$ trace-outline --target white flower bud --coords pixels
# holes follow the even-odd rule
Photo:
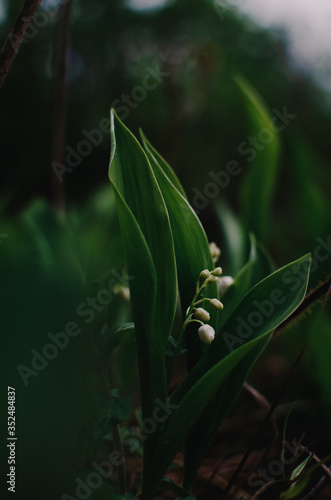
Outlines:
[[[210,271],[207,269],[206,269],[202,271],[199,276],[199,282],[202,283],[208,278],[209,278],[210,274]]]
[[[198,308],[194,310],[194,314],[197,319],[201,321],[206,322],[210,320],[210,315],[205,309],[201,308]]]
[[[119,295],[120,297],[126,301],[130,301],[130,292],[129,288],[118,284],[116,285],[114,285],[113,289],[114,293]]]
[[[199,326],[198,333],[199,337],[202,342],[209,344],[214,340],[215,336],[215,330],[209,325],[204,325],[200,327]]]
[[[212,257],[214,263],[217,262],[217,261],[221,254],[221,251],[214,242],[211,242],[209,246]]]
[[[218,290],[220,295],[222,296],[229,287],[234,283],[234,279],[230,276],[224,276],[218,280]]]
[[[221,267],[218,267],[213,270],[215,271],[212,271],[212,274],[215,276],[220,277],[222,275],[222,271],[223,272]]]
[[[210,284],[217,283],[219,278],[216,276],[210,276],[210,278],[208,278],[208,283]]]
[[[216,310],[222,310],[224,306],[223,305],[218,299],[214,298],[215,299],[211,299],[209,303],[210,303],[211,307]]]

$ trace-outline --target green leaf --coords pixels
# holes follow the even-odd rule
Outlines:
[[[247,226],[251,230],[263,241],[267,235],[270,225],[270,209],[275,188],[279,160],[280,144],[278,133],[272,130],[271,123],[271,117],[266,105],[260,96],[245,78],[237,76],[235,80],[242,94],[249,121],[249,125],[250,137],[257,137],[258,147],[252,146],[248,146],[248,141],[244,143],[245,151],[250,151],[247,161],[248,163],[252,162],[247,168],[247,173],[243,181],[241,197],[243,204],[241,213],[245,214]],[[264,143],[260,139],[260,132],[268,128],[270,140],[266,137]]]
[[[308,281],[310,262],[310,256],[306,256],[280,269],[260,282],[249,291],[226,324],[218,334],[200,361],[173,393],[170,399],[170,404],[178,404],[177,408],[166,423],[153,458],[153,465],[147,486],[146,499],[152,498],[153,491],[169,466],[178,448],[191,430],[218,389],[228,376],[241,361],[254,350],[258,350],[267,342],[271,332],[295,310],[304,298]],[[254,327],[249,324],[250,330],[245,336],[238,330],[238,319],[252,322],[252,313],[260,312],[256,304],[266,307],[266,300],[270,300],[270,296],[274,298],[267,314],[260,313],[259,322]],[[236,333],[239,347],[225,344],[224,335],[228,332]],[[238,377],[241,378],[242,374],[238,372]],[[154,480],[151,485],[151,476]],[[225,407],[228,401],[224,401]]]
[[[290,479],[293,480],[297,478],[304,470],[310,461],[311,461],[312,457],[310,454],[309,456],[300,463],[292,472]]]
[[[289,172],[291,176],[291,182],[296,184],[292,194],[293,197],[291,210],[293,218],[298,221],[300,229],[312,235],[317,235],[324,234],[329,229],[329,220],[324,216],[330,211],[329,200],[324,193],[328,193],[326,179],[324,179],[316,176],[316,165],[323,166],[323,161],[309,145],[308,140],[293,133],[292,132],[289,143],[290,162],[291,168]],[[328,172],[326,164],[321,171]],[[324,187],[324,190],[320,188]]]
[[[111,419],[112,423],[117,424],[119,424],[129,418],[132,412],[133,407],[130,398],[126,397],[122,397],[114,400],[111,406]]]
[[[136,337],[134,323],[128,323],[121,326],[114,330],[109,332],[104,330],[99,334],[104,336],[104,356],[108,357],[111,351],[121,345],[124,344],[135,341]]]
[[[213,204],[217,218],[221,234],[222,248],[222,266],[226,271],[226,275],[235,276],[240,271],[247,261],[247,254],[249,250],[249,240],[247,231],[245,231],[238,219],[233,213],[227,204],[222,201],[217,200]]]
[[[140,129],[139,131],[148,157],[151,159],[152,156],[156,161],[166,176],[173,185],[184,198],[187,199],[185,192],[178,178],[173,170],[170,166],[165,160],[156,150],[147,139],[142,130]]]
[[[36,199],[27,208],[18,220],[18,229],[22,224],[25,240],[24,250],[32,250],[31,263],[40,266],[40,270],[50,277],[55,268],[66,276],[69,272],[77,282],[82,283],[83,274],[77,248],[70,225],[56,213],[52,209],[44,200]],[[12,240],[8,239],[7,246]]]
[[[169,215],[174,240],[180,296],[183,312],[188,308],[195,293],[195,288],[200,272],[205,269],[213,270],[214,266],[206,234],[198,218],[186,199],[183,195],[180,187],[165,162],[149,143],[143,134],[141,133],[144,146],[158,183],[162,192]],[[203,352],[203,344],[194,337],[187,337],[187,343],[190,369],[199,360]],[[217,284],[206,286],[205,295],[211,298],[218,298]],[[210,312],[211,318],[210,324],[216,328],[217,324],[218,313],[207,305],[204,307]]]
[[[130,398],[126,397],[119,397],[119,389],[115,388],[110,391],[111,395],[111,401],[103,394],[98,394],[97,399],[98,417],[94,424],[94,435],[97,440],[103,439],[108,435],[112,425],[113,424],[117,425],[127,420],[130,416],[132,412],[133,406]]]
[[[217,334],[215,340],[209,347],[204,357],[196,368],[189,375],[177,389],[173,395],[177,394],[176,399],[180,393],[184,393],[203,373],[234,349],[243,344],[249,337],[256,337],[265,331],[272,331],[282,322],[297,308],[304,298],[308,281],[311,256],[309,254],[283,267],[262,280],[249,291],[238,305],[227,322]],[[260,325],[253,325],[252,313],[258,313]],[[245,323],[249,328],[248,333],[244,334],[242,330]],[[266,314],[259,312],[265,307]],[[268,301],[270,311],[266,310]],[[234,338],[227,336],[228,331]]]
[[[257,244],[255,237],[251,233],[250,238],[250,251],[248,260],[235,277],[234,282],[221,298],[224,305],[224,309],[220,317],[219,327],[225,324],[228,319],[241,300],[252,287],[268,275],[274,270],[269,258],[259,244]]]
[[[108,359],[110,352],[121,345],[127,344],[135,341],[136,337],[134,323],[128,323],[121,326],[112,331],[108,331],[106,324],[101,330],[99,336],[102,340],[100,343],[100,347],[102,350],[102,355],[104,360]],[[175,339],[171,336],[169,336],[167,343],[165,354],[169,356],[173,356],[175,352],[177,347],[177,343]],[[178,354],[186,353],[186,349],[180,348]]]
[[[169,356],[174,356],[175,353],[177,348],[178,343],[177,342],[171,335],[168,340],[168,342],[166,352],[165,354]],[[188,350],[180,347],[177,354],[179,355],[184,353]]]
[[[302,498],[301,494],[303,491],[307,486],[310,480],[310,476],[309,475],[304,477],[299,481],[290,486],[290,488],[286,491],[280,494],[280,499],[283,500],[289,500],[293,498]]]
[[[119,388],[115,388],[110,390],[110,394],[112,398],[119,398]]]
[[[118,219],[116,212],[116,205],[115,194],[110,185],[107,184],[98,189],[86,202],[83,206],[71,210],[68,214],[68,219],[75,236],[76,243],[85,276],[85,281],[88,282],[97,279],[103,282],[109,282],[110,278],[113,277],[110,273],[112,269],[122,269],[124,265],[124,255]]]
[[[93,321],[84,325],[83,329],[84,335],[88,338],[90,347],[91,347],[93,354],[93,361],[95,369],[99,372],[103,371],[108,357],[104,357],[105,353],[105,340],[106,332],[108,332],[107,317],[109,310],[109,305],[106,305],[96,311],[95,310]],[[83,293],[84,297],[89,297],[96,302],[99,291],[104,290],[104,286],[99,282],[94,281],[94,282],[86,284],[83,289]]]
[[[240,362],[235,371],[231,374],[227,378],[208,405],[190,434],[185,444],[184,459],[185,470],[184,479],[187,488],[191,484],[206,452],[217,431],[225,416],[238,398],[250,367],[263,349],[263,345],[256,348]],[[224,309],[220,315],[221,323],[221,327],[225,324],[248,291],[257,283],[267,276],[272,272],[272,267],[269,260],[261,249],[256,243],[255,239],[251,234],[251,248],[249,260],[237,276],[234,283],[228,290],[222,300],[224,304]]]
[[[112,111],[111,116],[111,129],[112,149],[109,172],[109,178],[114,189],[128,273],[135,279],[130,280],[130,295],[135,326],[140,375],[140,383],[143,418],[150,418],[155,406],[155,400],[159,398],[164,401],[166,396],[166,382],[164,362],[164,355],[175,312],[177,296],[176,279],[176,268],[173,241],[168,214],[161,192],[148,160],[137,140]],[[151,449],[157,433],[153,433],[146,443],[146,450]]]
[[[180,445],[187,435],[222,382],[236,365],[249,351],[263,340],[264,336],[253,340],[242,346],[222,360],[214,366],[196,382],[180,400],[170,398],[170,405],[179,404],[172,416],[170,416],[165,428],[161,435],[155,454],[152,458],[153,465],[150,470],[153,475],[149,475],[147,480],[143,482],[143,496],[144,500],[149,500],[153,498],[153,493],[157,488],[160,481],[163,475],[171,463]]]

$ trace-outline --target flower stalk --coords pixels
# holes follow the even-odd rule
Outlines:
[[[218,299],[202,298],[197,300],[204,288],[211,283],[217,282],[222,273],[222,269],[219,267],[214,269],[214,271],[204,270],[200,273],[198,283],[197,281],[195,294],[190,305],[187,310],[184,322],[181,331],[179,335],[175,352],[173,356],[167,379],[169,386],[178,354],[185,329],[191,323],[198,323],[200,326],[198,333],[200,340],[205,343],[209,344],[214,340],[215,334],[215,330],[209,325],[204,324],[210,320],[210,314],[203,307],[195,307],[206,301],[210,304],[213,309],[218,310],[223,310],[223,304]]]

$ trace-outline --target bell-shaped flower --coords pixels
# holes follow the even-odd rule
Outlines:
[[[230,276],[222,276],[218,281],[218,290],[220,295],[222,296],[227,290],[234,282],[234,279]]]
[[[215,298],[214,298],[209,301],[209,302],[212,308],[216,310],[222,310],[224,306],[223,306],[222,302]]]
[[[209,344],[214,340],[215,336],[215,332],[214,328],[209,325],[204,325],[200,327],[199,326],[198,333],[199,337],[202,342]]]
[[[214,242],[211,242],[209,245],[212,258],[214,263],[218,260],[221,254],[221,251]]]
[[[194,310],[194,316],[199,320],[203,322],[206,322],[210,320],[210,315],[205,309],[201,308],[198,308]]]
[[[206,269],[202,271],[199,276],[199,282],[202,283],[208,278],[209,278],[210,274],[210,271],[207,269]]]
[[[215,276],[220,277],[222,275],[222,271],[223,272],[221,267],[218,267],[213,270],[215,271],[212,271],[213,276]]]

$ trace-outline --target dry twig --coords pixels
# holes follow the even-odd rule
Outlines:
[[[25,34],[40,5],[43,0],[26,0],[11,29],[2,48],[0,55],[0,88],[1,88],[15,58],[24,39]]]

